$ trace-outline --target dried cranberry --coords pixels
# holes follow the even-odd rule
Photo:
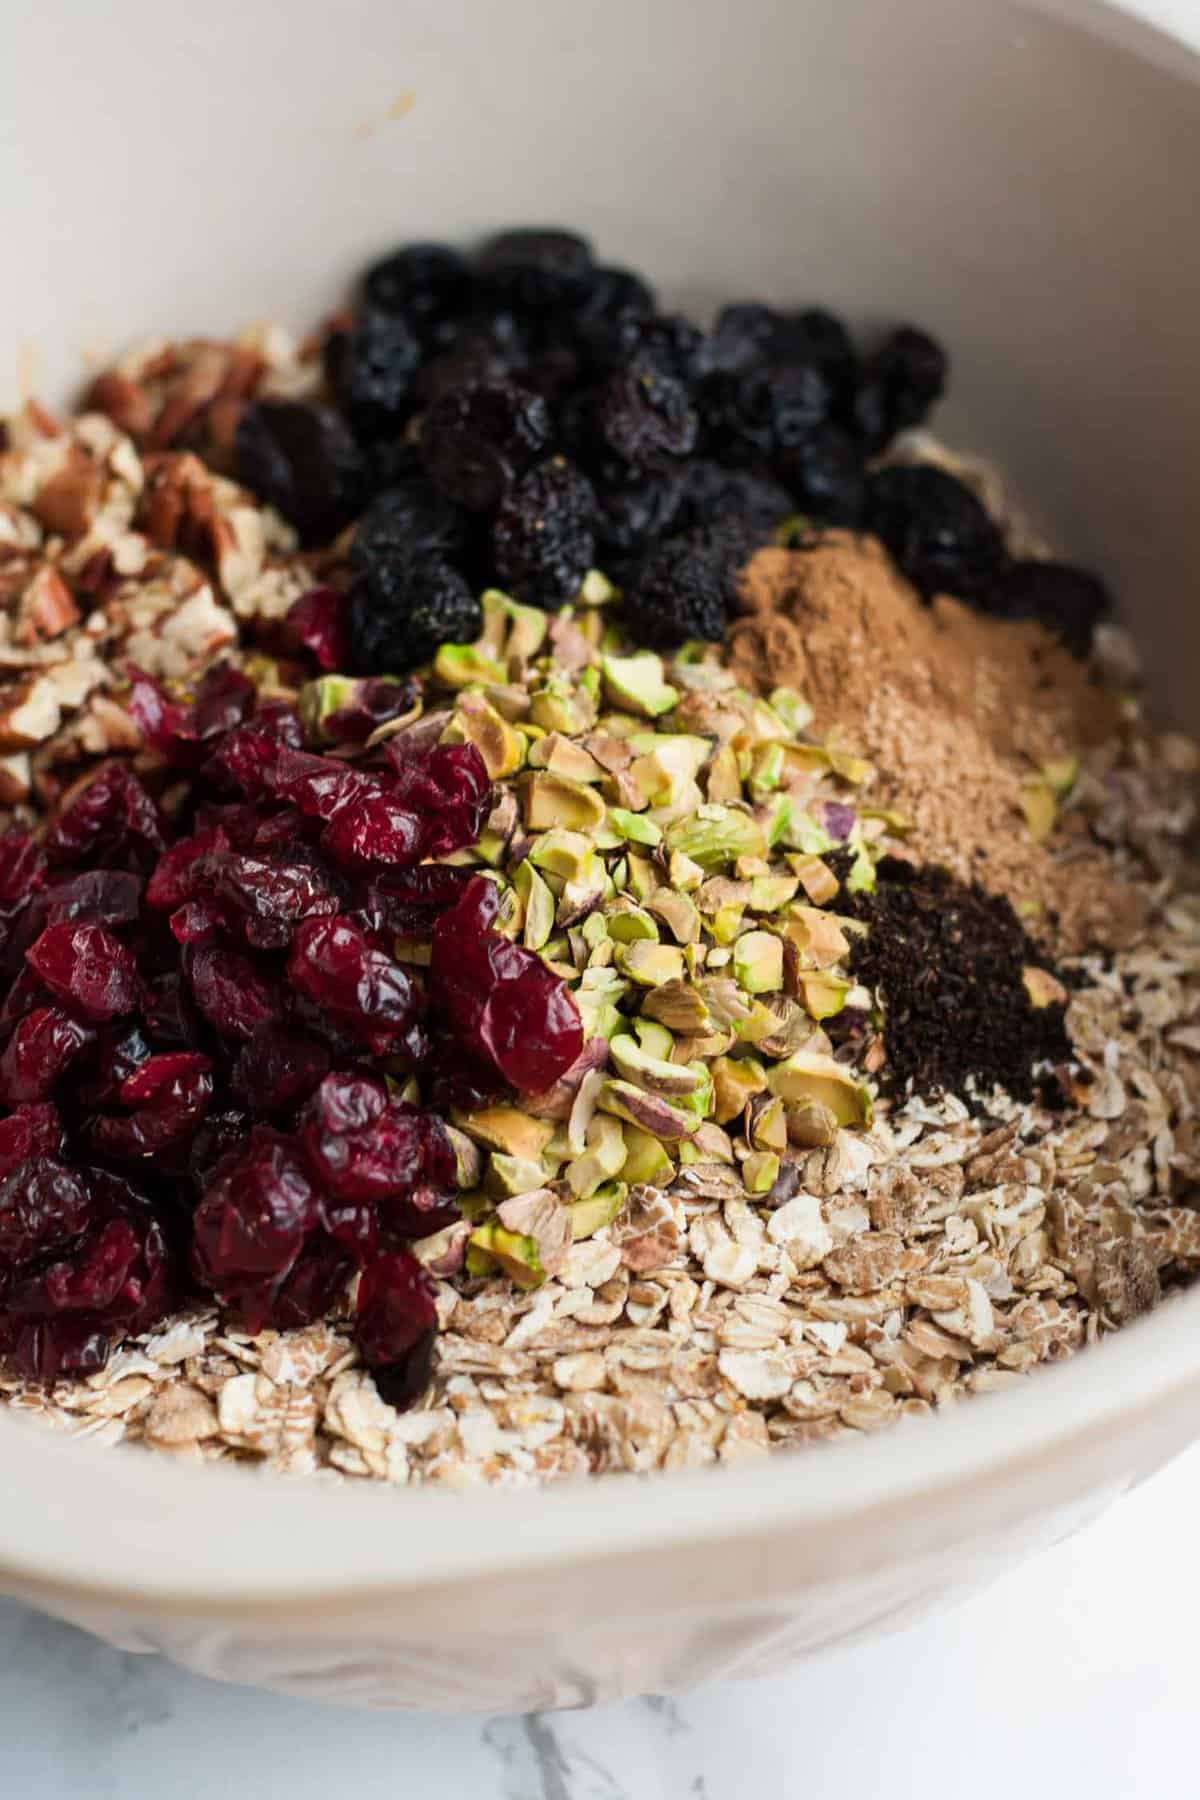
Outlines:
[[[161,815],[148,793],[125,763],[109,762],[60,811],[47,830],[44,845],[51,862],[74,864],[85,862],[101,867],[127,866],[128,858],[140,865],[157,857],[165,845]]]
[[[368,677],[355,682],[346,703],[324,716],[321,727],[328,742],[335,743],[365,743],[380,726],[413,710],[420,695],[419,683],[387,677],[373,679]]]
[[[326,1046],[292,1026],[266,1024],[259,1029],[240,1052],[229,1076],[232,1093],[252,1114],[276,1116],[290,1113],[310,1096],[328,1071],[330,1059]]]
[[[239,953],[204,944],[185,953],[185,966],[193,997],[199,1010],[222,1036],[249,1038],[262,1026],[279,1019],[282,1001],[270,982],[264,979],[250,959]]]
[[[437,1323],[435,1283],[412,1254],[401,1252],[377,1256],[365,1269],[359,1283],[355,1335],[361,1353],[376,1377],[381,1392],[394,1406],[410,1405],[427,1384],[431,1363],[431,1351]]]
[[[430,1115],[393,1099],[370,1078],[331,1074],[324,1080],[306,1111],[303,1139],[313,1166],[324,1187],[337,1199],[382,1202],[398,1196],[414,1202],[420,1211],[447,1205],[455,1190],[455,1158],[443,1127]]]
[[[421,813],[425,819],[424,857],[442,856],[476,843],[492,803],[492,787],[483,758],[475,745],[441,746],[419,756],[402,736],[390,740],[385,747],[393,778],[391,791],[396,798]]]
[[[267,1322],[282,1330],[302,1328],[325,1316],[341,1298],[355,1264],[353,1258],[336,1238],[326,1238],[316,1234],[309,1242],[282,1282],[272,1292]]]
[[[409,974],[382,951],[371,946],[362,930],[348,917],[307,921],[296,930],[288,966],[288,979],[299,992],[309,997],[332,1021],[377,1055],[384,1055],[397,1047],[421,1015],[421,995]]]
[[[49,1383],[68,1376],[83,1377],[99,1372],[106,1366],[110,1351],[110,1338],[104,1326],[89,1317],[69,1317],[50,1320],[37,1320],[22,1327],[16,1336],[11,1358],[17,1373]]]
[[[170,1052],[150,1057],[121,1086],[120,1101],[129,1111],[126,1116],[98,1114],[88,1121],[86,1131],[95,1153],[124,1160],[151,1156],[187,1141],[198,1130],[212,1102],[213,1080],[209,1058],[195,1052]]]
[[[0,1120],[0,1176],[6,1176],[18,1165],[33,1157],[58,1157],[63,1149],[63,1126],[56,1108],[48,1103],[18,1106],[10,1115]]]
[[[8,1170],[0,1184],[0,1264],[23,1265],[76,1239],[89,1223],[91,1212],[90,1197],[80,1175],[47,1153],[36,1153]],[[54,1110],[37,1108],[38,1113]]]
[[[73,1007],[91,1022],[104,1022],[131,1012],[137,1003],[140,985],[135,960],[127,947],[103,926],[77,923],[53,925],[43,932],[27,953],[29,964],[55,996]]]
[[[272,792],[294,805],[304,816],[328,821],[344,808],[360,803],[369,796],[383,791],[378,778],[335,759],[285,748],[278,753],[271,779]]]
[[[264,1277],[280,1278],[292,1267],[308,1234],[317,1223],[317,1198],[298,1143],[266,1126],[255,1126],[243,1144],[219,1162],[194,1217],[193,1270],[199,1282],[217,1294],[231,1293]]]
[[[68,880],[55,883],[38,896],[35,905],[36,912],[45,925],[61,925],[80,918],[96,923],[116,925],[133,923],[138,918],[145,885],[141,877],[132,872],[120,870],[97,870],[82,873]]]
[[[14,825],[0,836],[0,907],[8,908],[24,903],[35,891],[43,886],[47,877],[47,863],[44,851],[24,826]]]
[[[386,929],[394,936],[429,939],[438,914],[457,903],[471,875],[471,871],[444,864],[426,863],[412,869],[381,871],[369,889],[361,917],[369,918],[381,929]]]
[[[430,981],[430,1000],[459,1038],[493,1065],[501,1077],[519,1090],[537,1093],[551,1086],[576,1058],[582,1046],[583,1032],[577,1007],[567,987],[538,956],[491,930],[496,908],[495,885],[480,876],[471,882],[457,906],[441,915],[434,929]]]
[[[322,871],[307,863],[245,856],[231,851],[209,853],[194,866],[192,876],[194,888],[259,919],[288,922],[335,913],[341,901]]]
[[[318,586],[309,590],[293,603],[287,615],[287,633],[293,642],[311,652],[320,668],[328,672],[344,668],[347,661],[343,596],[334,587]]]
[[[353,806],[344,807],[327,825],[321,839],[321,846],[336,863],[351,869],[367,869],[377,865],[407,867],[419,862],[425,850],[426,822],[416,813],[381,791],[366,795]]]
[[[229,838],[225,829],[219,826],[181,839],[164,852],[147,883],[145,897],[148,904],[157,909],[174,910],[190,898],[193,890],[193,868],[201,858],[229,847]]]
[[[61,1075],[94,1037],[93,1031],[55,1007],[41,1007],[21,1019],[0,1058],[0,1103],[10,1106],[47,1100]]]

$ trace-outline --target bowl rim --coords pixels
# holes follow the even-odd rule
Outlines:
[[[1011,1522],[1046,1510],[1046,1474],[1055,1470],[1064,1503],[1085,1492],[1090,1476],[1112,1479],[1114,1434],[1132,1440],[1179,1408],[1173,1451],[1184,1448],[1200,1423],[1200,1286],[1169,1295],[1152,1314],[1008,1391],[973,1398],[946,1416],[910,1422],[862,1441],[813,1446],[814,1454],[777,1455],[749,1468],[657,1473],[647,1479],[582,1479],[554,1488],[390,1491],[383,1483],[354,1490],[220,1466],[178,1467],[150,1453],[107,1455],[14,1418],[0,1418],[0,1462],[5,1474],[5,1505],[0,1511],[0,1584],[30,1597],[115,1602],[136,1612],[292,1617],[336,1605],[357,1610],[426,1591],[446,1596],[485,1577],[536,1584],[574,1565],[616,1571],[632,1554],[670,1559],[699,1549],[719,1568],[723,1554],[768,1544],[801,1556],[805,1586],[834,1573],[832,1550],[857,1536],[856,1567],[865,1567],[871,1520],[879,1559],[899,1540],[911,1555],[977,1537],[985,1520]],[[79,1532],[80,1492],[105,1536]]]

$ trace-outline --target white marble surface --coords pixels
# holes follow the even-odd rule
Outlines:
[[[1195,1767],[1196,1623],[1200,1598],[1200,1447],[1128,1499],[1084,1536],[1063,1544],[944,1618],[780,1678],[708,1689],[683,1699],[631,1702],[578,1713],[481,1722],[412,1715],[351,1714],[215,1685],[151,1659],[126,1656],[0,1600],[0,1796],[34,1800],[320,1800],[401,1795],[411,1800],[753,1800],[766,1795],[842,1800],[878,1794],[968,1794],[972,1800],[1087,1794],[1090,1800],[1166,1800],[1200,1793]]]

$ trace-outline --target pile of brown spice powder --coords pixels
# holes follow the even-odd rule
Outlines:
[[[1039,625],[993,621],[946,597],[925,606],[876,541],[832,531],[808,547],[760,550],[744,573],[740,601],[744,615],[731,629],[728,658],[742,683],[763,693],[781,685],[797,688],[814,708],[813,730],[869,757],[876,767],[870,801],[906,814],[915,827],[906,847],[916,861],[944,863],[957,876],[1008,897],[1035,931],[1062,951],[1129,943],[1144,922],[1141,897],[1115,873],[1110,854],[1088,841],[1085,821],[1067,813],[1049,842],[1035,841],[1021,804],[1025,785],[1043,765],[1085,754],[1111,739],[1120,727],[1119,702]]]

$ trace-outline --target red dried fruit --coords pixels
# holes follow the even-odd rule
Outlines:
[[[145,884],[140,876],[133,872],[107,869],[85,872],[68,880],[56,883],[37,896],[32,910],[43,925],[60,925],[79,919],[111,925],[132,924],[138,917]]]
[[[110,1341],[107,1329],[90,1317],[69,1317],[60,1319],[35,1321],[24,1326],[16,1334],[10,1358],[17,1373],[29,1378],[49,1382],[68,1376],[83,1377],[99,1372],[107,1363],[110,1351]]]
[[[151,1156],[187,1142],[200,1127],[212,1103],[213,1083],[210,1060],[196,1052],[171,1052],[150,1057],[123,1083],[120,1092],[121,1103],[131,1111],[125,1116],[105,1114],[93,1116],[85,1126],[88,1139],[95,1153],[123,1160]]]
[[[19,1266],[67,1244],[80,1235],[91,1219],[91,1202],[82,1177],[47,1153],[37,1153],[9,1168],[0,1184],[0,1265]],[[53,1108],[28,1110],[53,1113]]]
[[[329,1070],[330,1056],[325,1046],[292,1026],[268,1024],[259,1029],[239,1053],[230,1074],[230,1084],[233,1094],[252,1114],[277,1116],[290,1113],[308,1099]]]
[[[250,957],[207,944],[185,951],[185,969],[196,1005],[201,1013],[223,1037],[250,1038],[261,1027],[278,1019],[282,1010],[281,1001],[272,984],[262,977]]]
[[[424,857],[441,856],[476,843],[492,804],[492,785],[481,754],[474,745],[439,746],[419,754],[401,736],[389,740],[384,750],[392,770],[391,793],[394,799],[419,813],[426,822]]]
[[[309,863],[243,855],[233,851],[218,851],[201,858],[192,871],[193,890],[207,898],[222,902],[258,919],[290,923],[302,919],[333,914],[339,910],[340,900],[324,872]]]
[[[49,1099],[59,1078],[94,1038],[94,1032],[56,1007],[41,1007],[26,1015],[16,1027],[0,1059],[0,1103],[11,1107]]]
[[[8,1117],[0,1120],[0,1177],[6,1176],[18,1165],[33,1157],[58,1157],[63,1150],[63,1125],[55,1107],[47,1103],[19,1106]]]
[[[487,1060],[504,1080],[525,1093],[545,1092],[570,1066],[582,1049],[583,1031],[578,1010],[567,986],[534,954],[491,930],[497,907],[496,888],[486,877],[475,877],[456,906],[441,915],[434,928],[430,980],[430,1001],[461,1041]]]
[[[138,669],[132,672],[128,709],[147,742],[174,764],[194,768],[205,753],[208,741],[242,724],[254,710],[256,690],[249,678],[229,664],[221,664],[206,673],[189,705],[173,699],[158,682]]]
[[[356,1342],[384,1397],[399,1408],[411,1405],[428,1382],[437,1323],[435,1283],[415,1257],[406,1252],[379,1255],[369,1264],[360,1278],[355,1329]]]
[[[7,908],[24,904],[36,890],[44,886],[47,876],[47,861],[41,847],[24,826],[14,825],[0,836],[0,907]]]
[[[140,986],[135,959],[125,945],[101,925],[67,923],[49,926],[27,952],[27,961],[52,993],[94,1022],[101,1023],[130,1013],[137,1004]]]
[[[331,587],[319,585],[309,590],[293,603],[287,615],[287,633],[294,643],[309,650],[322,670],[335,671],[347,667],[347,654],[343,596]]]
[[[223,827],[217,826],[181,839],[169,848],[159,860],[146,886],[145,897],[148,904],[157,909],[172,910],[183,905],[191,897],[194,866],[204,857],[229,848],[230,837]]]
[[[457,903],[472,875],[470,870],[439,864],[423,864],[413,869],[380,871],[373,880],[360,916],[370,921],[370,929],[387,930],[392,935],[428,939],[439,914]]]
[[[395,1199],[407,1200],[422,1210],[448,1205],[455,1194],[456,1161],[443,1127],[433,1116],[391,1098],[378,1082],[366,1078],[335,1074],[326,1077],[307,1108],[302,1137],[313,1167],[324,1187],[338,1200],[363,1200],[383,1204]]]
[[[382,678],[365,678],[356,682],[347,703],[326,715],[323,721],[323,732],[330,743],[365,743],[378,727],[412,710],[420,696],[419,686],[416,682]]]
[[[361,804],[365,800],[384,791],[379,778],[338,760],[301,751],[285,749],[280,751],[271,775],[271,793],[293,804],[304,816],[329,821],[346,806]]]
[[[296,930],[287,969],[289,981],[325,1015],[375,1054],[385,1055],[403,1041],[422,1013],[422,997],[412,977],[383,951],[371,946],[362,930],[347,917],[305,921]]]
[[[126,763],[110,761],[70,800],[48,827],[43,843],[51,862],[108,867],[126,867],[131,859],[139,867],[155,859],[165,846],[162,820],[155,804]]]
[[[309,1241],[298,1259],[271,1297],[268,1322],[280,1330],[303,1328],[326,1315],[342,1296],[355,1265],[354,1260],[338,1242],[323,1238],[318,1234]]]
[[[241,1147],[220,1160],[194,1217],[193,1270],[201,1284],[222,1297],[265,1278],[280,1278],[291,1269],[308,1234],[318,1223],[317,1198],[299,1143],[268,1127],[254,1126]]]
[[[425,819],[381,792],[366,795],[341,809],[324,829],[321,846],[338,864],[351,869],[367,869],[377,865],[408,866],[418,863],[425,852],[427,829]]]

